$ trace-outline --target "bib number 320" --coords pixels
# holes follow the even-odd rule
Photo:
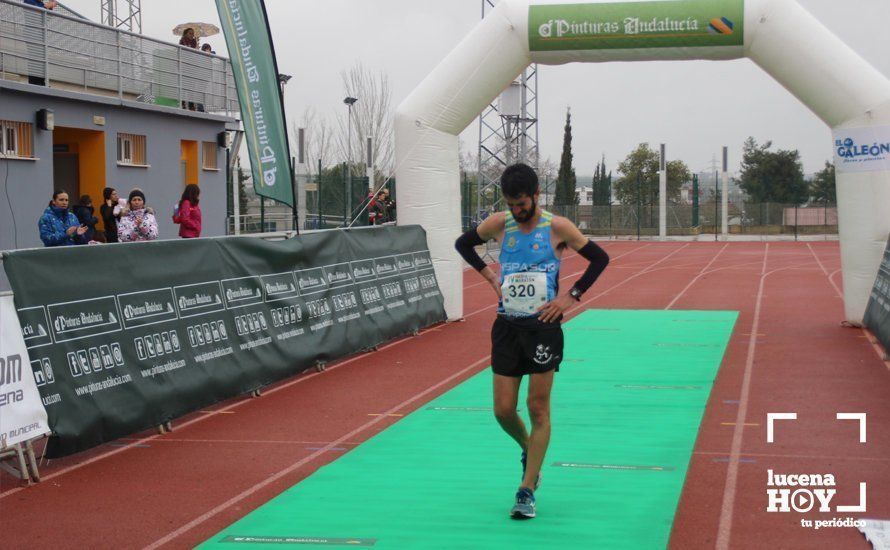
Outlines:
[[[547,297],[546,274],[542,273],[531,273],[526,272],[510,274],[506,276],[502,285],[503,305],[506,312],[515,314],[528,315],[534,314],[537,309],[546,302]]]
[[[535,286],[532,284],[511,284],[508,288],[509,297],[513,298],[534,297],[535,295]]]

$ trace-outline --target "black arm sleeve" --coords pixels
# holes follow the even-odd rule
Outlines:
[[[455,248],[458,252],[468,264],[478,271],[482,271],[487,265],[478,254],[473,247],[485,243],[478,234],[475,228],[473,228],[461,235],[455,242]]]
[[[589,289],[605,269],[609,262],[609,256],[604,250],[592,241],[588,241],[585,246],[578,250],[578,254],[588,260],[590,264],[580,278],[573,286],[583,293]]]

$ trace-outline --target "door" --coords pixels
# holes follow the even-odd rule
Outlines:
[[[53,158],[54,162],[54,190],[61,189],[68,193],[69,197],[69,201],[71,205],[77,204],[80,196],[79,167],[79,155],[76,153],[55,153]]]

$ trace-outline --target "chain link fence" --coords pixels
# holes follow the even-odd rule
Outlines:
[[[744,203],[730,205],[727,213],[729,234],[774,235],[836,235],[838,231],[837,209],[835,204],[801,205],[774,203]],[[571,205],[548,207],[554,213],[570,218],[585,234],[603,236],[646,237],[659,236],[659,207],[655,205],[617,205],[605,206]],[[722,232],[722,203],[706,202],[697,207],[685,204],[667,204],[667,230],[669,236],[687,236]]]

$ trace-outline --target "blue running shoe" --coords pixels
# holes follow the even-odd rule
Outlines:
[[[521,455],[522,473],[522,477],[520,481],[524,480],[525,476],[527,461],[527,452],[523,451]],[[542,473],[539,471],[535,481],[534,490],[538,489],[541,483],[542,477]]]
[[[536,514],[535,507],[535,500],[534,493],[530,490],[526,488],[521,488],[516,494],[516,502],[511,511],[511,517],[514,519],[530,519],[534,518]]]

